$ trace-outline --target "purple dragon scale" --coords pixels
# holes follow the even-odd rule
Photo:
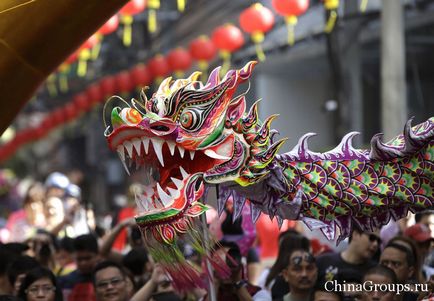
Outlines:
[[[125,167],[134,165],[143,169],[148,179],[136,196],[139,212],[136,219],[153,257],[165,267],[182,286],[196,286],[193,280],[201,278],[177,248],[177,241],[181,236],[190,241],[197,251],[218,267],[219,263],[207,257],[213,244],[195,220],[209,208],[203,202],[205,191],[212,185],[219,185],[218,212],[222,211],[227,200],[232,197],[236,216],[240,215],[246,203],[250,203],[252,220],[256,221],[262,211],[281,223],[284,219],[301,220],[311,229],[319,229],[328,238],[341,240],[349,235],[355,225],[368,231],[406,216],[408,211],[417,212],[434,207],[434,118],[413,127],[410,120],[406,123],[402,134],[388,142],[381,142],[382,135],[373,136],[370,150],[355,149],[351,143],[357,132],[348,133],[335,148],[325,153],[309,151],[308,142],[314,133],[305,134],[289,152],[279,153],[287,139],[277,139],[276,130],[270,129],[274,115],[263,121],[259,119],[257,102],[247,111],[245,93],[234,96],[238,86],[251,76],[256,62],[251,62],[239,70],[231,70],[221,79],[219,67],[213,71],[205,85],[198,80],[199,73],[194,73],[187,79],[165,79],[150,99],[133,100],[130,107],[123,101],[110,107],[111,121],[106,127],[105,134],[110,148],[118,153]],[[224,274],[224,268],[218,268]]]

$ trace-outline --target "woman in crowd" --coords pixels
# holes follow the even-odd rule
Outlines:
[[[54,275],[49,269],[42,267],[38,267],[28,272],[22,282],[18,293],[18,297],[23,301],[63,301],[62,292],[57,286],[56,279]]]

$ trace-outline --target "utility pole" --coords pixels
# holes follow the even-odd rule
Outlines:
[[[381,22],[381,118],[382,131],[386,141],[401,133],[404,127],[407,117],[406,85],[405,74],[405,51],[403,15],[403,5],[401,0],[382,0]]]

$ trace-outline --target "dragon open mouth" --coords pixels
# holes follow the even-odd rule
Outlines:
[[[144,213],[151,217],[153,212],[160,213],[166,209],[182,212],[191,204],[197,201],[202,195],[204,190],[203,183],[203,173],[211,169],[223,161],[227,161],[230,157],[219,154],[211,149],[193,151],[187,150],[182,146],[171,140],[163,139],[159,137],[137,136],[138,129],[133,127],[122,127],[114,131],[109,140],[110,145],[116,149],[127,173],[135,169],[144,169],[145,179],[142,188],[136,192],[136,199],[138,207],[139,215]]]

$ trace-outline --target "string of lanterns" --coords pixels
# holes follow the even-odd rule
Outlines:
[[[115,94],[128,94],[134,89],[157,83],[173,72],[176,77],[182,77],[184,72],[190,69],[194,60],[202,72],[206,72],[210,63],[215,57],[218,51],[223,61],[222,69],[229,69],[231,54],[241,48],[245,44],[243,32],[236,25],[227,23],[216,28],[212,33],[210,38],[205,35],[200,36],[190,42],[188,49],[178,47],[170,51],[166,57],[159,53],[147,61],[147,65],[142,63],[113,75],[106,76],[91,84],[83,91],[74,95],[71,101],[47,114],[37,127],[22,130],[16,134],[14,138],[0,147],[0,162],[5,161],[25,144],[39,140],[56,128],[74,120],[104,101],[109,96]],[[64,92],[68,90],[66,75],[70,72],[72,64],[77,63],[77,74],[83,77],[86,73],[88,60],[97,58],[103,37],[116,31],[121,23],[123,27],[123,42],[125,46],[131,45],[131,35],[133,16],[144,11],[147,7],[152,15],[159,6],[159,1],[151,0],[131,0],[114,16],[109,20],[58,68],[57,75],[47,79],[47,88],[54,97],[57,93],[54,80],[58,77],[60,91]],[[262,61],[266,58],[260,43],[264,42],[265,34],[271,30],[275,23],[274,16],[271,10],[260,3],[256,3],[247,8],[241,13],[239,22],[242,30],[249,34],[255,46],[258,59]],[[283,16],[288,27],[288,44],[293,45],[295,41],[294,27],[298,17],[306,12],[309,6],[309,0],[272,0],[272,7],[277,14]],[[334,27],[339,0],[325,0],[324,4],[330,15],[324,31],[330,33]],[[178,10],[183,11],[184,1],[178,1]],[[148,24],[152,27],[156,24]]]

